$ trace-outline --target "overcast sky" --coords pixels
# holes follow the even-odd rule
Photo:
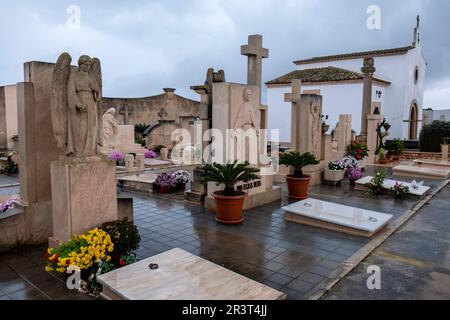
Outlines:
[[[397,1],[367,0],[198,0],[130,1],[108,0],[84,1],[46,0],[34,1],[10,0],[1,2],[0,21],[0,38],[2,43],[0,53],[0,84],[11,84],[23,80],[22,62],[33,60],[54,62],[62,51],[69,51],[76,61],[80,53],[99,57],[103,63],[104,95],[119,97],[149,96],[162,92],[162,87],[174,87],[180,95],[198,99],[197,95],[188,88],[192,85],[203,84],[208,67],[225,69],[227,81],[246,82],[246,58],[240,55],[240,45],[247,43],[247,35],[258,33],[264,35],[264,46],[270,50],[270,59],[264,60],[263,82],[294,70],[292,61],[313,56],[373,49],[382,49],[412,44],[416,15],[421,14],[423,51],[428,64],[426,79],[425,106],[440,109],[450,109],[450,0],[401,0]],[[369,5],[378,5],[381,10],[381,30],[369,30],[365,24],[369,16],[366,12]],[[67,14],[70,5],[77,5],[81,11],[80,29],[73,28],[73,14]]]

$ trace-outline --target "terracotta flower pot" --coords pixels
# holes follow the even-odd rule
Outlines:
[[[215,199],[216,205],[216,221],[223,224],[233,225],[242,223],[244,219],[242,214],[243,210],[244,201],[247,194],[243,192],[241,195],[231,196],[224,196],[222,192],[214,192],[211,196]]]
[[[308,198],[308,193],[309,185],[311,178],[312,177],[306,176],[299,178],[292,176],[286,176],[286,180],[288,188],[288,194],[290,198],[301,200]]]
[[[159,186],[158,189],[159,193],[164,194],[170,193],[170,187],[168,186]]]

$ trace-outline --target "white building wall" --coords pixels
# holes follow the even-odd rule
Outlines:
[[[305,90],[320,90],[323,97],[323,114],[330,116],[327,122],[330,126],[330,131],[335,127],[339,119],[340,114],[352,114],[352,129],[359,133],[361,128],[362,84],[363,83],[347,83],[342,84],[316,85],[318,86],[306,85],[302,85],[302,92]],[[284,94],[291,91],[291,86],[285,87],[267,88],[267,98],[269,113],[269,129],[280,129],[280,142],[290,142],[291,122],[291,103],[284,102]],[[381,101],[383,110],[385,92],[385,87],[375,85],[373,89],[373,101]],[[376,90],[382,91],[382,96],[380,100],[376,96]]]
[[[389,86],[385,88],[382,100],[383,100],[382,111],[388,122],[392,125],[390,138],[409,138],[409,123],[404,121],[409,120],[411,103],[416,100],[418,104],[419,115],[418,119],[422,119],[423,97],[423,88],[426,70],[426,64],[419,45],[419,47],[412,49],[406,54],[389,56],[375,57],[375,66],[376,70],[375,77],[392,82]],[[297,68],[299,70],[332,66],[350,70],[360,72],[363,64],[363,58],[354,59],[331,61],[298,65]],[[344,101],[348,103],[349,98],[345,97],[340,98],[333,96],[328,97],[324,93],[324,99],[327,100],[331,98],[336,99],[338,104]],[[416,66],[419,66],[419,80],[417,85],[414,84],[414,72]],[[359,101],[359,95],[358,99],[349,103],[352,105],[357,104],[362,105],[362,101]],[[360,125],[355,123],[354,127],[359,129]],[[374,92],[379,89],[374,85]],[[269,110],[271,104],[268,97]],[[273,98],[271,100],[275,102],[278,100]],[[350,92],[352,98],[355,95]],[[419,122],[419,133],[421,125]],[[321,85],[319,89],[324,88]],[[345,95],[347,88],[344,92]]]

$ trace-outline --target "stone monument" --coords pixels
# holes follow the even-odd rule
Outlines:
[[[64,52],[59,58],[54,69],[52,83],[51,99],[52,125],[58,148],[62,149],[64,154],[59,160],[51,163],[51,177],[53,224],[53,236],[50,240],[50,246],[56,246],[60,243],[67,241],[75,234],[81,234],[108,221],[117,220],[117,198],[115,168],[115,164],[101,155],[100,151],[103,146],[103,115],[100,111],[102,95],[102,81],[100,60],[83,55],[78,59],[78,68],[71,67],[72,57]]]
[[[224,140],[222,144],[218,143],[213,147],[216,158],[212,157],[212,162],[227,163],[237,160],[242,162],[246,161],[260,170],[260,179],[246,183],[241,183],[236,186],[237,189],[248,193],[244,205],[245,210],[260,206],[281,199],[281,188],[273,185],[273,170],[270,163],[262,163],[261,159],[266,153],[267,146],[264,131],[260,130],[265,128],[264,109],[261,105],[260,89],[261,85],[262,58],[268,57],[268,50],[262,47],[262,35],[249,36],[249,45],[242,46],[241,53],[248,56],[248,84],[242,84],[216,81],[212,85],[212,127],[220,132]],[[215,201],[211,198],[211,194],[219,189],[214,183],[208,183],[207,190],[207,197],[205,201],[205,206],[210,209],[214,209]]]

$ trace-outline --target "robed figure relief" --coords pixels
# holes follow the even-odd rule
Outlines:
[[[114,108],[110,108],[103,116],[103,144],[106,150],[104,151],[111,151],[109,150],[115,149],[117,136],[119,132],[119,122],[115,119],[116,109]]]
[[[102,96],[101,91],[102,87],[101,68],[100,61],[96,58],[91,58],[85,55],[81,56],[78,61],[78,68],[71,68],[72,57],[67,53],[63,53],[59,58],[54,69],[53,77],[51,103],[53,128],[58,147],[65,149],[65,155],[69,157],[84,157],[93,156],[99,154],[99,149],[103,144],[103,126],[102,121],[103,115],[100,110]]]

